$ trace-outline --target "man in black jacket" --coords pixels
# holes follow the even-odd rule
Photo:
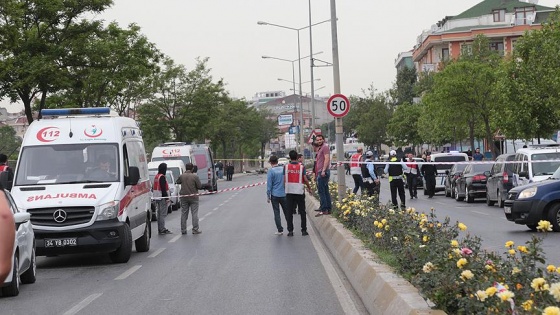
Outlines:
[[[426,185],[426,189],[427,193],[430,196],[427,198],[433,198],[435,192],[437,169],[435,164],[423,164],[421,168],[421,172],[425,181]],[[427,163],[431,163],[431,156],[427,154],[426,161]]]

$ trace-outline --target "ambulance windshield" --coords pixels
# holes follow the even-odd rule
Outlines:
[[[63,144],[65,145],[35,146],[24,147],[20,155],[16,179],[14,186],[31,185],[65,184],[82,183],[115,182],[119,181],[119,157],[117,144]]]

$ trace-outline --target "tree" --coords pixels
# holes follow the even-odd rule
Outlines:
[[[0,97],[8,96],[13,103],[21,99],[29,124],[33,121],[31,107],[32,101],[41,94],[40,108],[43,107],[48,93],[57,91],[68,84],[67,78],[68,62],[75,53],[72,48],[78,47],[78,42],[86,43],[86,38],[100,31],[101,21],[78,20],[85,14],[94,14],[102,12],[112,4],[112,0],[91,0],[77,1],[55,0],[44,1],[40,0],[3,0],[0,5],[0,38],[0,93]]]
[[[18,148],[19,150],[22,140],[22,139],[17,136],[15,131],[12,127],[8,126],[2,126],[0,129],[0,139],[3,139],[0,143],[0,153],[6,154],[9,159],[16,159],[19,153]]]
[[[560,126],[560,79],[560,60],[557,55],[560,50],[560,9],[558,8],[551,15],[541,30],[536,30],[526,34],[516,42],[513,56],[505,62],[502,74],[498,84],[498,94],[501,95],[499,111],[503,118],[497,124],[508,138],[521,138],[526,140],[536,138],[549,138]]]
[[[387,131],[389,139],[391,139],[394,144],[398,146],[405,146],[411,144],[416,145],[422,143],[422,139],[419,134],[418,129],[418,122],[422,112],[422,104],[415,104],[405,103],[397,106],[387,126]]]
[[[415,68],[404,67],[404,68],[397,72],[396,82],[394,87],[395,99],[395,104],[398,105],[406,103],[413,104],[413,98],[417,95],[414,90],[415,85],[417,82],[417,74]]]

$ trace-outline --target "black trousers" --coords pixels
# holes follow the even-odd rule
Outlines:
[[[353,190],[353,192],[355,195],[360,188],[363,194],[363,185],[364,183],[361,175],[359,174],[352,174],[355,186]]]
[[[380,184],[381,183],[377,184],[374,182],[371,183],[365,182],[364,181],[363,186],[367,195],[369,196],[373,196],[375,192],[376,193],[379,194],[380,190]]]
[[[435,176],[431,175],[433,176],[425,176],[424,179],[426,183],[426,187],[427,193],[429,196],[434,196],[435,192],[436,180]]]
[[[405,177],[407,178],[407,183],[409,191],[410,197],[417,197],[417,176],[414,174],[409,174]]]
[[[295,209],[296,204],[297,206],[301,220],[301,231],[307,231],[306,217],[305,194],[299,195],[301,194],[286,194],[286,200],[287,208],[284,212],[286,218],[287,224],[287,228],[288,232],[293,232],[294,228],[293,221],[293,212]]]
[[[401,203],[401,207],[404,208],[405,206],[405,195],[404,182],[402,178],[400,179],[394,179],[390,181],[391,200],[394,207],[398,207],[397,196],[397,191],[400,198]]]

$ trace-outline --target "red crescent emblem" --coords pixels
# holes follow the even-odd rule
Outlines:
[[[56,127],[54,127],[50,126],[52,127],[47,127],[43,128],[38,131],[36,136],[39,141],[44,142],[51,142],[55,140],[59,137],[60,133],[60,130]]]
[[[99,134],[88,133],[88,128],[84,129],[84,135],[91,138],[96,138],[102,135],[103,132],[101,128],[99,128]],[[98,128],[94,125],[93,124],[92,128],[96,129]],[[98,130],[93,131],[95,132]]]

